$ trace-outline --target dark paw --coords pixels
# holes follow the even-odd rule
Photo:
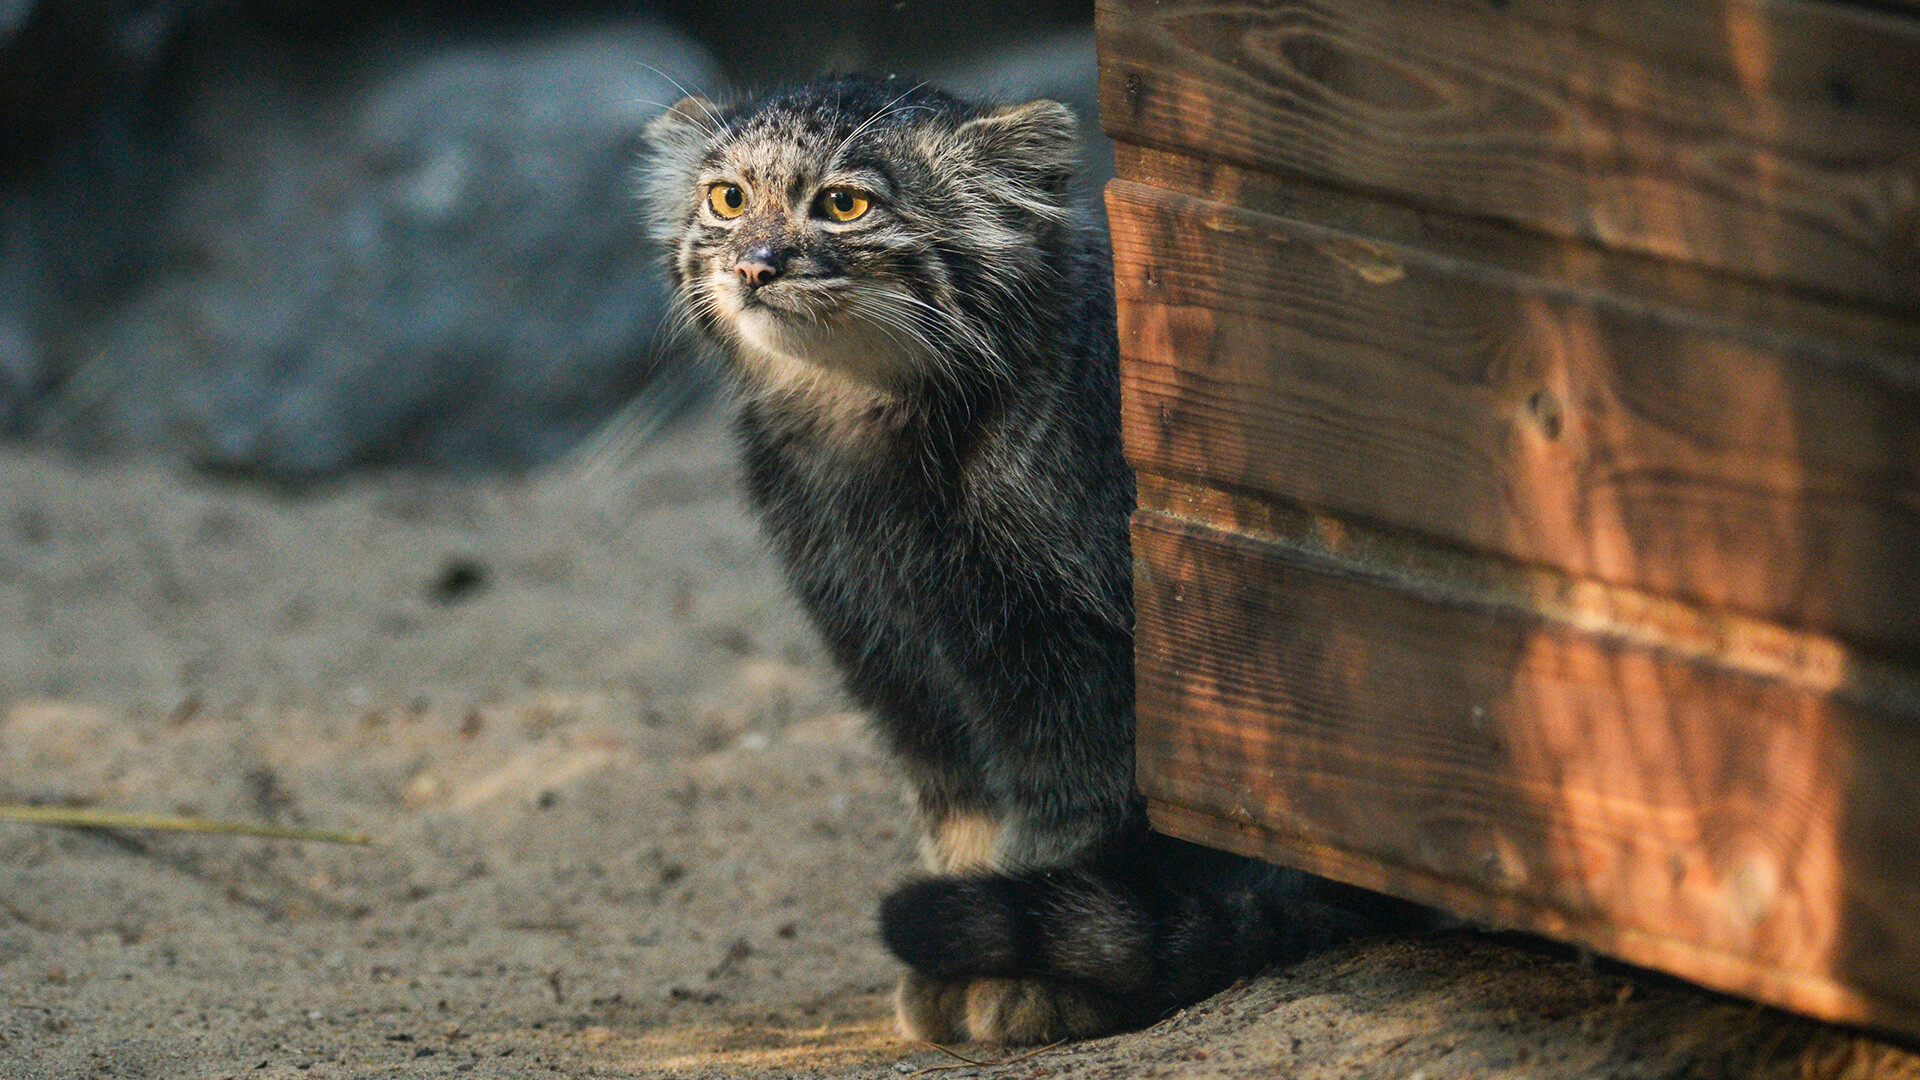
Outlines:
[[[982,974],[1014,974],[1031,956],[1032,949],[1018,937],[1007,879],[942,877],[907,883],[884,899],[880,909],[881,938],[894,955],[918,971],[936,978],[950,979]]]

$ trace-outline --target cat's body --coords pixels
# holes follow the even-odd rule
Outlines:
[[[647,196],[687,311],[730,355],[750,496],[799,596],[918,791],[928,878],[906,885],[882,905],[882,937],[912,969],[897,998],[903,1028],[923,1038],[1028,1042],[1094,1034],[1148,1021],[1276,958],[1298,954],[1360,928],[1357,916],[1320,902],[1307,878],[1149,834],[1132,780],[1132,611],[1127,523],[1134,485],[1121,453],[1110,265],[1098,238],[1064,203],[1076,151],[1073,116],[1054,102],[990,109],[897,82],[850,78],[827,81],[724,112],[690,99],[651,126]]]

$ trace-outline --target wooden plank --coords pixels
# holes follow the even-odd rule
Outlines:
[[[1904,655],[1920,650],[1920,365],[1911,357],[1863,353],[1855,342],[1829,348],[1815,337],[1736,333],[1725,323],[1586,293],[1353,234],[1117,181],[1109,189],[1120,318],[1124,414],[1130,459],[1138,470],[1279,496],[1589,578],[1836,633]]]
[[[1435,214],[1412,206],[1323,184],[1122,143],[1115,146],[1117,174],[1121,179],[1317,225],[1474,264],[1484,274],[1506,273],[1525,287],[1559,290],[1568,297],[1659,309],[1666,319],[1694,321],[1726,336],[1743,337],[1770,348],[1800,349],[1871,364],[1876,356],[1892,355],[1920,361],[1920,320],[1842,304],[1816,294],[1729,277],[1689,265],[1558,238],[1489,219]]]
[[[1672,598],[1438,545],[1422,538],[1308,508],[1290,506],[1141,473],[1138,477],[1138,508],[1161,515],[1189,520],[1292,551],[1329,573],[1378,581],[1434,600],[1492,611],[1654,650],[1671,658],[1704,662],[1730,671],[1780,680],[1821,694],[1832,694],[1880,712],[1920,717],[1920,665],[1890,661],[1826,635],[1716,609],[1696,607]]]
[[[1181,835],[1282,861],[1463,913],[1553,934],[1718,987],[1829,1018],[1920,1031],[1920,832],[1909,825],[1920,796],[1920,741],[1914,716],[1861,705],[1843,695],[1583,630],[1455,589],[1420,592],[1388,575],[1367,575],[1296,546],[1255,540],[1142,508],[1135,516],[1140,786],[1157,805],[1156,823]]]
[[[1474,2],[1470,0],[1315,0],[1217,3],[1102,0],[1099,4],[1103,123],[1116,139],[1382,193],[1440,210],[1491,217],[1552,233],[1906,310],[1920,310],[1920,79],[1920,21],[1852,7],[1785,0],[1727,0],[1679,5],[1652,0]]]

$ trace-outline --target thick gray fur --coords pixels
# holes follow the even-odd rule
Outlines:
[[[669,252],[681,315],[728,354],[750,496],[799,596],[917,789],[928,877],[897,890],[882,907],[882,938],[912,968],[896,1000],[907,1035],[1016,1043],[1089,1036],[1150,1020],[1278,957],[1296,956],[1363,928],[1366,920],[1324,883],[1148,834],[1133,783],[1132,611],[1127,521],[1135,490],[1121,451],[1110,260],[1094,229],[1075,215],[1066,194],[1077,150],[1075,117],[1057,102],[983,106],[900,81],[845,76],[727,108],[689,98],[652,124],[642,192],[656,234]],[[833,221],[823,200],[839,189],[862,193],[871,207],[855,221]],[[743,207],[729,218],[708,197],[715,184],[739,189]]]

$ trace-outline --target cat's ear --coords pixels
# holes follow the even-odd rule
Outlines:
[[[642,131],[648,143],[659,148],[680,147],[704,141],[718,131],[720,108],[709,100],[698,96],[688,96],[675,103],[662,114],[647,123]]]
[[[673,245],[685,227],[687,213],[700,196],[694,180],[709,139],[719,129],[719,109],[703,98],[689,96],[646,124],[642,132],[647,147],[635,163],[636,190],[646,211],[650,235],[661,244]]]
[[[991,171],[1004,176],[1020,177],[1047,194],[1061,196],[1079,161],[1078,122],[1072,110],[1057,101],[1042,99],[1019,105],[1002,107],[960,125],[955,134]]]

